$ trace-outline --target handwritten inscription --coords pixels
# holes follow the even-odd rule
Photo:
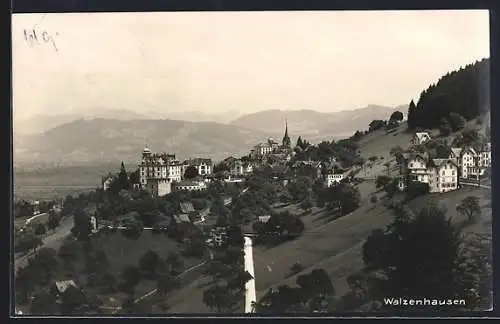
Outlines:
[[[40,30],[36,28],[32,28],[34,29],[24,29],[24,37],[26,42],[31,46],[39,45],[44,44],[51,44],[57,53],[58,51],[54,37],[45,30]],[[59,35],[56,31],[55,36]]]

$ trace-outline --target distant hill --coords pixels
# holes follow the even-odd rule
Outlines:
[[[14,132],[18,134],[40,134],[57,126],[80,119],[93,119],[97,118],[125,120],[148,119],[168,119],[195,122],[208,122],[229,123],[241,114],[236,111],[229,111],[215,114],[207,113],[201,111],[189,110],[180,110],[166,113],[155,111],[140,113],[125,109],[113,109],[101,107],[96,107],[90,109],[79,111],[75,111],[59,114],[40,114],[34,115],[28,118],[14,120]]]
[[[450,113],[457,113],[467,120],[471,120],[482,114],[487,114],[490,110],[490,59],[484,59],[473,64],[469,64],[459,70],[448,73],[439,79],[436,83],[431,85],[421,93],[420,97],[416,105],[412,101],[411,108],[408,113],[408,126],[411,128],[419,127],[426,128],[436,128],[441,125],[443,118],[447,119]]]
[[[39,165],[56,164],[62,165],[122,161],[136,163],[144,146],[148,144],[153,151],[169,151],[176,154],[180,157],[207,156],[217,159],[232,155],[247,154],[252,146],[274,134],[245,129],[231,125],[227,125],[210,122],[197,123],[164,119],[165,120],[150,120],[146,119],[136,120],[98,119],[88,120],[80,119],[57,127],[38,135],[14,135],[14,162],[17,166],[30,162],[34,162]]]
[[[337,137],[348,136],[357,130],[367,129],[370,122],[375,119],[387,119],[395,110],[399,110],[406,114],[407,109],[407,105],[395,107],[390,107],[375,105],[368,105],[367,107],[348,111],[344,111],[329,113],[324,113],[311,110],[298,110],[294,111],[274,110],[267,110],[245,115],[233,121],[231,124],[242,127],[262,131],[282,132],[286,119],[288,123],[290,133],[310,138],[319,135]]]
[[[180,110],[176,112],[167,113],[164,117],[169,119],[176,120],[180,120],[194,122],[208,122],[229,123],[233,120],[241,115],[241,113],[234,111],[229,111],[221,113],[207,113],[202,111],[190,110]]]
[[[107,118],[111,119],[128,120],[141,119],[148,118],[148,116],[124,109],[109,109],[101,107],[97,107],[83,111],[74,111],[56,115],[52,114],[39,114],[23,119],[14,119],[13,131],[17,134],[39,134],[60,125],[80,119]]]

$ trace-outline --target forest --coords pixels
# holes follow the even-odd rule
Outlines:
[[[429,86],[427,89],[422,92],[416,106],[412,99],[408,111],[408,128],[413,129],[418,127],[430,129],[439,127],[444,120],[450,120],[450,113],[458,114],[467,120],[473,119],[489,111],[490,105],[490,60],[488,58],[466,66],[458,70],[447,74],[440,78],[438,82]]]

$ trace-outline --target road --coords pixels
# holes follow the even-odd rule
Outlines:
[[[63,218],[61,222],[59,227],[55,231],[55,232],[47,236],[42,239],[42,247],[50,248],[58,250],[62,244],[65,238],[71,234],[71,230],[73,227],[73,216],[68,216]],[[20,267],[26,267],[27,263],[29,257],[35,253],[33,252],[20,257],[15,259],[15,268],[17,269]]]
[[[491,189],[491,186],[487,185],[479,184],[478,186],[477,182],[470,182],[460,181],[461,186],[462,185],[466,185],[469,186],[478,187],[486,189]]]
[[[253,257],[253,242],[251,238],[245,236],[244,250],[245,270],[251,275],[253,279],[249,280],[245,285],[246,290],[245,299],[245,313],[251,313],[255,312],[254,305],[256,301],[255,275]]]

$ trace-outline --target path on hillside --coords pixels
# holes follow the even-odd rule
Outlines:
[[[245,270],[253,277],[245,285],[245,313],[255,313],[254,305],[256,302],[256,298],[255,275],[253,257],[253,242],[250,237],[244,236],[244,256]]]
[[[51,248],[55,250],[58,250],[65,238],[71,234],[71,230],[74,225],[72,216],[68,216],[63,218],[58,228],[51,234],[42,239],[42,245],[37,250],[41,248]],[[25,267],[27,265],[29,257],[33,255],[37,251],[35,251],[15,259],[15,268],[16,270],[21,267]]]

